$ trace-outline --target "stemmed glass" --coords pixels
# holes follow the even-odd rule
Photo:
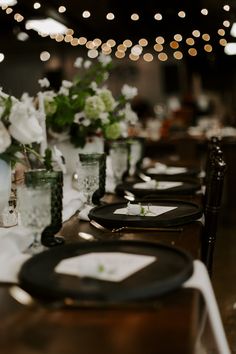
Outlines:
[[[128,147],[126,142],[113,142],[111,145],[110,150],[110,154],[112,167],[114,179],[116,185],[122,182],[122,177],[123,179],[124,174],[128,169]]]
[[[49,184],[43,184],[39,186],[30,186],[22,185],[17,188],[18,212],[19,210],[20,216],[21,224],[25,227],[31,230],[34,238],[32,243],[25,252],[33,255],[38,253],[44,250],[44,247],[41,243],[41,236],[42,232],[51,222],[51,190]]]
[[[134,175],[136,171],[137,165],[140,160],[142,156],[142,146],[139,140],[132,139],[131,138],[129,142],[130,146],[130,158],[129,160],[130,164],[130,168],[129,172],[130,176],[134,176]]]
[[[78,167],[78,178],[79,188],[83,193],[86,198],[86,204],[90,206],[94,205],[93,204],[92,199],[94,193],[99,187],[99,161],[92,161],[88,159],[88,161],[80,161]]]

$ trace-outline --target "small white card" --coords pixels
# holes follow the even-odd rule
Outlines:
[[[135,214],[131,211],[130,213],[128,207],[116,209],[114,212],[114,214],[132,215],[145,216],[154,216],[152,217],[158,216],[162,214],[166,213],[175,209],[177,209],[177,207],[160,206],[152,205],[142,205],[142,207],[144,210],[141,215],[140,213],[136,214]]]
[[[127,253],[115,252],[94,252],[70,258],[63,260],[56,266],[55,271],[58,273],[73,275],[81,277],[91,277],[97,279],[108,281],[117,282],[121,281],[152,263],[156,261],[156,257],[152,256],[132,254]]]
[[[165,174],[170,175],[179,174],[187,172],[187,168],[183,167],[166,167],[165,169],[158,167],[152,167],[147,170],[147,173],[154,174]]]
[[[143,182],[134,184],[133,187],[137,189],[149,189],[164,190],[169,189],[183,185],[183,182],[169,181],[150,181],[148,182]],[[154,182],[156,183],[153,183]]]

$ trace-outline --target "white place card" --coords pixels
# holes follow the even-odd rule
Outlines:
[[[148,182],[143,182],[134,184],[133,187],[133,188],[140,189],[147,189],[164,190],[169,189],[183,185],[183,182],[171,181],[155,181],[152,180]]]
[[[183,167],[166,167],[165,169],[158,167],[152,167],[147,170],[147,173],[154,174],[164,174],[162,173],[169,175],[179,174],[187,172],[187,168]]]
[[[155,217],[173,210],[178,208],[176,207],[161,206],[151,205],[142,205],[142,212],[135,213],[133,212],[134,208],[130,211],[130,208],[128,207],[116,209],[114,212],[114,214],[132,215],[147,216],[151,217],[149,216]]]
[[[123,280],[154,262],[157,258],[153,256],[142,255],[125,253],[119,252],[93,252],[82,255],[65,259],[63,260],[56,266],[55,271],[59,273],[77,276],[82,277],[89,277],[102,280],[115,282],[119,282]]]

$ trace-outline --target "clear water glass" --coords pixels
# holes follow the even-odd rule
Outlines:
[[[142,146],[139,140],[132,139],[129,141],[130,147],[130,167],[129,172],[130,176],[133,176],[135,174],[137,166],[137,164],[140,160],[142,157]]]
[[[93,161],[87,160],[89,161],[80,161],[78,167],[78,179],[79,189],[84,195],[86,199],[86,204],[89,205],[93,205],[92,198],[93,195],[96,190],[98,190],[99,186],[99,161]]]
[[[33,236],[33,242],[25,252],[33,255],[38,253],[44,250],[44,247],[41,243],[41,235],[46,226],[48,226],[51,222],[51,190],[49,184],[45,184],[38,186],[30,186],[22,185],[17,188],[17,203],[18,209],[20,216],[21,224],[28,229],[32,230]]]
[[[112,167],[114,179],[116,185],[122,182],[122,181],[124,174],[128,169],[128,146],[126,142],[113,142],[111,145],[110,150],[110,154]]]

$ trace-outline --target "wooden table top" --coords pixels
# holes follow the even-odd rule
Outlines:
[[[148,351],[149,354],[162,354],[175,353],[188,354],[195,353],[196,340],[200,332],[205,316],[205,304],[199,291],[195,289],[180,289],[163,296],[145,301],[133,302],[108,306],[106,305],[81,306],[77,308],[55,309],[46,307],[41,304],[26,306],[19,304],[9,295],[9,286],[3,283],[0,289],[0,353],[29,354],[108,354],[140,354]],[[152,242],[161,242],[168,245],[174,245],[191,253],[194,258],[199,258],[201,241],[202,227],[201,222],[193,222],[183,226],[183,232],[152,232],[122,233],[117,236],[124,240],[144,240]],[[78,242],[84,242],[78,235],[78,231],[83,231],[109,238],[110,234],[96,229],[87,222],[80,221],[76,215],[64,224],[60,234],[64,236],[67,243]],[[111,201],[112,196],[107,196],[107,200]]]

